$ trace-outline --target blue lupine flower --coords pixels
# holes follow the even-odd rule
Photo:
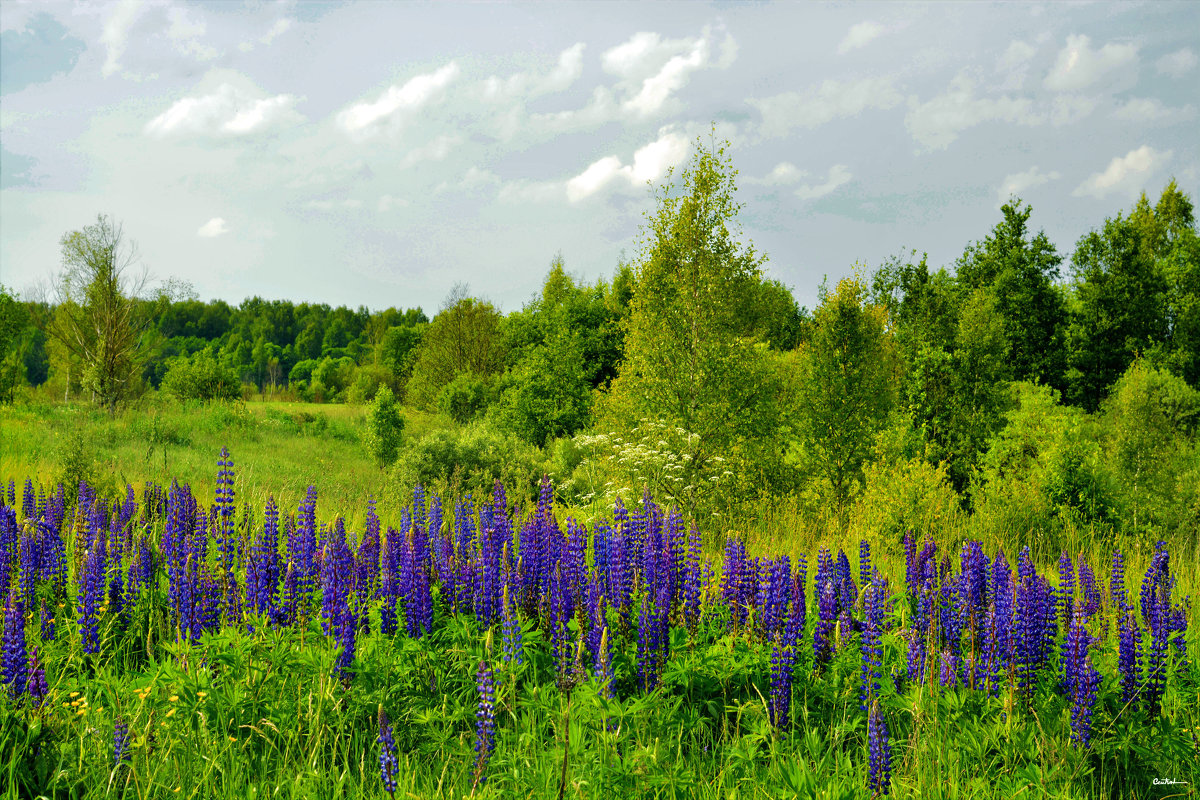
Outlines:
[[[28,666],[28,676],[26,686],[26,690],[32,701],[34,708],[39,708],[43,705],[48,694],[48,687],[45,675],[45,669],[40,659],[37,647],[33,647],[30,651]]]
[[[774,638],[771,657],[771,673],[772,677],[769,708],[771,721],[779,729],[786,729],[790,724],[790,712],[792,689],[792,676],[795,652],[785,633],[780,632]]]
[[[867,585],[865,599],[865,618],[863,628],[861,646],[861,659],[862,683],[860,691],[861,710],[869,710],[881,689],[883,658],[882,635],[884,626],[885,590],[883,581],[878,576]]]
[[[10,697],[15,701],[26,691],[27,663],[24,611],[22,602],[15,588],[8,592],[4,614],[3,651],[0,661],[0,680],[6,687]]]
[[[114,723],[113,746],[113,764],[115,768],[119,768],[129,757],[129,728],[128,723],[123,717],[117,717]]]
[[[1081,608],[1076,606],[1064,645],[1065,674],[1064,683],[1072,703],[1072,741],[1079,747],[1087,748],[1091,735],[1091,721],[1101,676],[1093,665],[1089,650],[1093,642],[1085,627],[1086,617]]]
[[[871,708],[868,718],[868,737],[869,759],[868,790],[873,798],[890,795],[890,781],[892,765],[892,755],[888,728],[881,714],[878,701]]]
[[[495,696],[492,672],[485,661],[480,661],[477,673],[477,685],[479,701],[476,717],[476,741],[475,745],[476,759],[474,785],[480,786],[486,783],[486,769],[495,745]]]
[[[379,705],[378,716],[378,731],[377,741],[380,746],[379,760],[381,780],[386,791],[393,797],[397,786],[397,774],[398,768],[397,749],[393,734],[392,728],[382,707]]]

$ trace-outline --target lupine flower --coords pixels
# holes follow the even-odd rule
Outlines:
[[[121,717],[117,717],[114,723],[113,746],[113,762],[114,768],[119,768],[129,758],[129,727],[127,721]]]
[[[859,565],[860,579],[860,585],[864,587],[871,583],[873,572],[871,561],[871,552],[870,543],[864,539],[860,541]]]
[[[871,708],[868,718],[868,736],[869,758],[868,790],[873,798],[890,795],[890,783],[892,755],[888,728],[881,714],[878,701]]]
[[[476,758],[474,785],[480,786],[486,783],[486,769],[495,745],[495,696],[492,672],[485,661],[480,661],[477,674],[477,686],[479,697],[477,715],[475,752]]]
[[[1131,610],[1128,602],[1125,581],[1125,569],[1123,553],[1118,550],[1113,553],[1110,584],[1110,592],[1114,610],[1121,615]]]
[[[353,679],[354,673],[350,668],[355,658],[356,621],[348,604],[343,603],[340,608],[335,631],[340,649],[335,667],[339,675],[345,680]]]
[[[392,728],[382,707],[379,705],[378,716],[378,725],[379,729],[377,741],[380,746],[379,760],[381,780],[386,791],[393,797],[397,786],[397,776],[398,764],[395,744]]]
[[[104,539],[102,531],[89,551],[85,563],[78,598],[78,607],[82,649],[84,653],[99,653],[99,627],[98,612],[102,596],[105,562],[103,543]]]
[[[884,624],[884,584],[877,576],[871,583],[867,584],[865,600],[865,617],[861,641],[862,681],[860,692],[861,709],[865,711],[869,709],[881,689],[883,659],[882,636]]]
[[[505,661],[519,665],[524,663],[523,644],[523,630],[517,613],[516,602],[512,599],[509,586],[506,582],[503,591],[503,617],[502,626]]]
[[[40,659],[37,647],[33,647],[30,651],[28,666],[28,676],[26,690],[32,700],[34,708],[40,708],[43,704],[48,693],[48,687],[46,679],[44,666]]]
[[[1132,612],[1126,612],[1119,621],[1118,667],[1122,689],[1122,702],[1133,710],[1136,709],[1138,694],[1141,683],[1141,664],[1142,632]]]
[[[599,643],[597,649],[594,670],[594,676],[600,686],[600,692],[604,697],[613,698],[612,684],[613,676],[609,638],[609,630],[606,623],[601,627]]]
[[[822,586],[819,582],[817,589],[820,593],[818,603],[818,619],[814,632],[814,666],[819,669],[831,660],[833,652],[833,638],[837,609],[836,590],[832,580],[826,580]]]
[[[1001,676],[1007,671],[1012,662],[1012,653],[1013,599],[1010,568],[1004,553],[999,550],[992,564],[990,589],[991,603],[988,620],[988,677],[992,696],[998,695]]]
[[[1170,596],[1173,585],[1169,570],[1169,558],[1165,543],[1159,541],[1156,546],[1156,551],[1143,581],[1141,592],[1142,612],[1150,633],[1150,643],[1145,665],[1146,675],[1143,693],[1148,713],[1152,716],[1158,715],[1166,683],[1166,667],[1168,644],[1174,621],[1170,606]]]
[[[687,556],[684,568],[683,591],[683,610],[685,623],[690,631],[694,633],[699,618],[701,589],[701,539],[697,528],[694,523],[689,530]]]
[[[1089,618],[1099,611],[1102,603],[1101,593],[1097,585],[1095,575],[1089,564],[1081,559],[1078,566],[1080,586],[1083,596],[1083,606],[1085,615]]]
[[[1064,685],[1072,702],[1072,741],[1079,747],[1088,747],[1091,735],[1091,720],[1101,676],[1093,665],[1090,655],[1090,647],[1093,642],[1085,627],[1086,617],[1082,608],[1076,607],[1064,645]]]
[[[722,597],[729,608],[731,616],[731,624],[738,628],[744,623],[746,616],[746,607],[743,597],[744,575],[747,570],[745,547],[743,542],[734,536],[726,540],[722,578]]]
[[[792,674],[794,658],[794,648],[784,632],[775,636],[771,657],[771,673],[772,677],[769,708],[771,721],[779,729],[786,729],[790,724],[790,711],[792,688]]]
[[[15,588],[9,590],[5,608],[4,619],[3,652],[0,662],[0,680],[6,687],[10,698],[16,701],[26,689],[27,656],[23,605]]]

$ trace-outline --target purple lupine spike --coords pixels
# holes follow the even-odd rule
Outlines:
[[[796,566],[792,582],[789,614],[786,631],[787,638],[793,649],[795,657],[799,657],[801,642],[806,624],[806,595],[807,563],[805,554],[800,554],[797,558]]]
[[[685,623],[689,631],[694,634],[699,619],[701,592],[701,541],[698,529],[693,522],[689,532],[688,539],[687,559],[684,567],[683,590],[683,610]]]
[[[1093,640],[1086,630],[1086,616],[1081,608],[1076,606],[1064,645],[1065,673],[1064,685],[1072,702],[1072,741],[1077,747],[1088,748],[1091,736],[1091,721],[1101,677],[1093,665],[1090,653]]]
[[[504,661],[519,665],[524,664],[523,631],[517,610],[517,605],[510,592],[510,588],[506,582],[503,588],[503,611],[502,628],[504,648]]]
[[[792,679],[795,651],[785,632],[779,632],[774,638],[771,656],[771,682],[769,707],[771,723],[778,729],[785,730],[790,726],[790,717],[792,686]]]
[[[631,626],[631,615],[633,580],[633,571],[625,534],[619,527],[612,531],[612,537],[610,541],[609,568],[609,579],[611,602],[620,614],[625,631]]]
[[[1136,710],[1138,695],[1141,685],[1141,664],[1142,632],[1132,612],[1128,611],[1119,619],[1119,630],[1118,668],[1122,690],[1122,702],[1132,711]]]
[[[129,726],[127,721],[122,717],[117,717],[114,722],[113,747],[113,764],[115,768],[119,768],[129,759]]]
[[[613,700],[614,696],[612,688],[613,672],[609,639],[609,630],[606,620],[601,627],[599,641],[596,654],[594,670],[594,676],[599,685],[600,695]]]
[[[6,503],[7,507],[11,508],[15,506],[16,502],[15,480],[10,478],[7,489],[6,498]]]
[[[121,572],[118,568],[113,573],[108,585],[107,596],[107,611],[114,619],[116,628],[119,633],[124,631],[128,621],[127,611],[124,604],[124,590]]]
[[[860,585],[865,587],[871,583],[873,572],[871,560],[871,550],[870,543],[865,539],[860,540],[859,555],[859,567]]]
[[[15,703],[26,690],[27,662],[28,656],[26,646],[24,611],[22,601],[15,588],[8,592],[4,613],[3,652],[0,661],[0,681],[4,684],[11,699]]]
[[[30,697],[34,708],[40,708],[44,705],[48,692],[48,686],[46,678],[44,664],[41,662],[37,646],[30,649],[28,665],[28,676],[26,686],[26,690]]]
[[[789,556],[783,555],[777,560],[770,563],[768,579],[766,583],[765,599],[763,603],[762,628],[767,638],[771,639],[785,627],[787,621],[788,605],[791,598],[792,580]]]
[[[223,447],[219,455],[218,464],[219,468],[216,483],[216,517],[213,521],[214,534],[218,547],[222,571],[226,575],[230,575],[234,568],[237,541],[234,532],[233,518],[236,506],[235,501],[233,461],[227,448]]]
[[[472,549],[475,544],[474,504],[470,493],[456,503],[454,515],[454,524],[457,552],[460,558],[465,558],[466,553]]]
[[[27,477],[23,486],[22,499],[22,515],[25,520],[33,521],[36,517],[36,495],[32,479]]]
[[[495,692],[492,672],[485,660],[481,661],[477,671],[477,686],[479,701],[476,717],[476,741],[475,746],[476,758],[474,778],[474,787],[483,786],[486,782],[486,770],[495,745]]]
[[[10,585],[13,568],[16,563],[17,547],[19,528],[15,509],[10,506],[0,507],[0,590],[4,590]]]
[[[569,577],[565,573],[563,564],[559,560],[551,574],[549,610],[549,619],[551,646],[556,666],[556,672],[561,682],[572,674],[575,645],[569,624],[574,614],[574,598],[569,586]]]
[[[1013,654],[1013,599],[1011,569],[1003,551],[999,550],[992,564],[989,592],[991,599],[988,628],[990,641],[988,678],[992,696],[998,695],[1001,678],[1011,666]]]
[[[100,532],[88,552],[85,562],[78,593],[78,615],[81,633],[81,645],[83,653],[99,653],[99,621],[98,617],[104,586],[105,553],[103,532]]]
[[[19,563],[18,578],[18,585],[22,603],[26,606],[30,605],[33,601],[37,581],[41,574],[40,555],[40,548],[34,532],[35,528],[22,533],[18,542],[18,559]]]
[[[673,605],[682,600],[684,573],[685,552],[683,518],[677,506],[672,506],[667,513],[663,527],[662,540],[666,551],[669,555],[668,562],[668,571]]]
[[[1165,542],[1156,543],[1156,550],[1143,581],[1141,593],[1142,611],[1150,636],[1150,642],[1145,661],[1145,686],[1142,693],[1149,716],[1158,716],[1167,678],[1167,656],[1169,639],[1172,632],[1174,619],[1171,613],[1170,597],[1174,582],[1169,572],[1169,557]]]
[[[642,688],[647,692],[653,691],[659,684],[662,670],[668,656],[670,599],[669,586],[663,584],[658,588],[657,597],[646,594],[642,596],[642,605],[638,635],[638,665]]]
[[[721,589],[723,598],[729,608],[731,623],[734,627],[739,627],[744,623],[746,616],[746,608],[742,593],[747,569],[744,543],[736,537],[729,537],[726,542]]]
[[[833,580],[826,580],[822,583],[819,579],[815,590],[820,592],[818,602],[818,619],[814,632],[814,667],[820,669],[831,660],[834,650],[834,629],[837,618],[837,603],[835,586]]]
[[[246,572],[246,589],[247,601],[254,612],[269,616],[272,614],[275,595],[279,580],[278,523],[278,510],[273,497],[269,497],[265,506],[263,530],[252,546]]]
[[[1074,569],[1072,561],[1067,552],[1063,549],[1058,564],[1060,580],[1058,592],[1056,593],[1057,603],[1057,615],[1061,620],[1064,628],[1069,624],[1073,615],[1074,597]]]
[[[882,635],[885,625],[886,588],[881,578],[876,576],[874,580],[866,585],[865,594],[865,609],[861,648],[861,656],[862,684],[860,690],[860,708],[865,711],[870,708],[882,689],[883,667],[883,658]]]
[[[379,759],[381,780],[385,790],[393,799],[397,786],[397,774],[398,770],[397,749],[392,728],[381,704],[378,709],[378,727],[379,731],[376,740],[380,747]]]
[[[872,705],[868,717],[868,743],[869,757],[868,790],[872,798],[884,797],[890,794],[890,781],[892,766],[892,755],[888,728],[882,716],[878,701]]]
[[[357,624],[352,611],[348,603],[344,602],[340,606],[335,626],[335,631],[339,648],[339,653],[336,661],[335,668],[339,676],[345,681],[351,680],[355,674],[351,668],[356,655],[356,636]]]
[[[941,652],[940,659],[939,682],[940,686],[947,688],[952,688],[957,684],[959,657],[949,649],[946,649]]]
[[[1123,553],[1118,550],[1113,553],[1110,582],[1110,593],[1112,605],[1115,613],[1120,617],[1132,610],[1128,602],[1125,580],[1125,566]]]
[[[1040,581],[1031,561],[1028,546],[1021,550],[1018,559],[1018,581],[1015,601],[1016,633],[1015,650],[1017,681],[1018,689],[1027,700],[1032,697],[1041,663],[1040,649],[1043,645],[1046,610]]]
[[[1102,596],[1094,573],[1089,564],[1081,558],[1078,564],[1080,590],[1083,595],[1083,606],[1085,615],[1090,618],[1100,611],[1102,603]]]

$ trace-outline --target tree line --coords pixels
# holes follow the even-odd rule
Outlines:
[[[1101,413],[1135,382],[1186,436],[1195,434],[1200,363],[1200,246],[1192,201],[1172,179],[1153,204],[1147,196],[1082,236],[1067,259],[1032,222],[1032,208],[1015,197],[1002,206],[996,225],[952,263],[935,269],[914,251],[821,288],[815,312],[800,306],[786,287],[765,275],[766,257],[745,240],[738,223],[735,171],[726,149],[698,144],[692,161],[661,184],[637,256],[594,284],[578,280],[556,256],[536,297],[508,315],[458,286],[431,319],[421,308],[376,310],[250,298],[235,307],[219,300],[202,303],[186,285],[170,284],[151,294],[131,284],[127,273],[134,260],[119,227],[104,217],[62,239],[64,271],[53,299],[35,302],[0,293],[1,396],[11,400],[17,387],[49,383],[66,396],[84,393],[111,409],[152,389],[185,398],[238,397],[249,391],[320,402],[369,402],[383,390],[403,404],[447,414],[461,424],[478,420],[539,448],[570,439],[630,485],[656,483],[655,491],[695,505],[706,491],[745,497],[758,490],[789,491],[816,476],[840,506],[863,487],[863,471],[890,430],[895,448],[942,468],[953,489],[967,497],[1006,426],[1038,397],[1084,414]],[[105,342],[105,319],[121,334]]]

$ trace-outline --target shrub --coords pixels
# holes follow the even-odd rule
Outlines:
[[[209,352],[202,351],[189,356],[180,356],[173,361],[162,381],[161,390],[182,400],[235,400],[242,397],[241,383],[237,373],[233,369],[221,366]]]
[[[523,497],[531,499],[536,495],[537,482],[544,468],[539,451],[511,434],[502,433],[482,421],[476,421],[460,429],[436,431],[403,449],[392,471],[392,481],[401,492],[410,490],[416,482],[435,490],[447,489],[452,492],[489,492],[497,478],[503,482],[511,500]]]
[[[368,411],[364,436],[364,443],[368,452],[381,469],[386,469],[396,460],[405,420],[400,417],[392,390],[388,386],[384,385],[379,387]]]
[[[487,408],[489,401],[489,388],[485,380],[471,373],[460,373],[440,391],[437,400],[437,409],[448,415],[461,424],[465,424],[476,417]]]

